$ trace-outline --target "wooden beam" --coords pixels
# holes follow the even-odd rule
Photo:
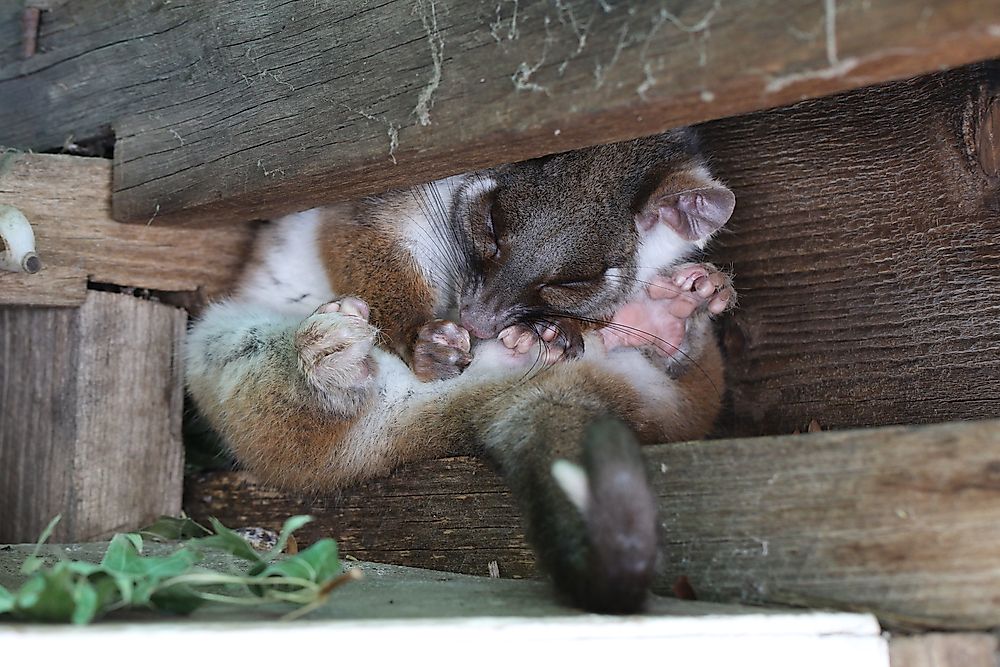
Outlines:
[[[87,281],[164,291],[203,291],[206,297],[219,295],[231,286],[249,252],[255,225],[247,223],[230,224],[204,229],[172,228],[149,225],[125,225],[110,218],[111,160],[65,156],[6,153],[0,166],[0,202],[17,206],[31,221],[44,270],[32,275],[0,272],[0,305],[74,306],[85,301]]]
[[[890,667],[996,667],[998,655],[998,641],[995,635],[984,633],[927,633],[929,634],[904,637],[893,636],[889,641]]]
[[[186,320],[183,310],[118,294],[90,291],[80,309],[0,307],[0,508],[0,543],[34,541],[53,516],[62,515],[55,539],[84,541],[108,536],[115,531],[141,528],[161,513],[174,513],[180,508],[183,455],[180,432],[183,403],[181,372],[177,361]]]
[[[695,0],[676,10],[653,3],[528,0],[387,0],[381,3],[239,0],[222,6],[210,3],[168,4],[152,0],[101,0],[87,3],[58,3],[43,14],[36,56],[19,61],[11,44],[0,68],[0,98],[20,100],[0,110],[0,142],[26,148],[50,148],[112,130],[117,134],[114,209],[118,219],[142,222],[192,216],[247,219],[382,191],[474,168],[658,132],[671,127],[774,106],[865,85],[1000,56],[996,0],[928,1]]]
[[[681,576],[686,577],[699,599],[862,609],[894,625],[988,629],[1000,624],[1000,612],[994,602],[1000,592],[996,555],[1000,549],[999,421],[818,433],[805,435],[668,444],[646,448],[651,479],[661,500],[663,564],[655,589],[668,594]],[[302,531],[307,541],[326,535],[339,539],[345,552],[362,558],[484,575],[493,559],[504,577],[535,574],[510,495],[487,468],[472,459],[455,458],[411,466],[390,478],[330,497],[301,497],[263,489],[243,473],[211,473],[189,480],[184,507],[196,520],[216,516],[229,525],[258,525],[277,529],[288,514],[308,512],[320,518]]]
[[[737,192],[737,211],[711,252],[713,261],[733,268],[741,303],[722,326],[733,408],[720,433],[735,436],[790,433],[816,419],[825,427],[840,428],[997,417],[1000,404],[1000,332],[995,325],[1000,312],[1000,167],[1000,66],[995,63],[867,89],[771,111],[703,125],[704,144],[717,172]]]

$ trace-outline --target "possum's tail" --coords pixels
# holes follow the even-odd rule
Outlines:
[[[552,578],[558,590],[574,604],[588,610],[605,613],[632,613],[642,609],[651,585],[658,553],[656,503],[634,433],[620,419],[575,405],[562,405],[556,408],[510,410],[486,432],[486,455],[499,469],[520,504],[526,523],[526,532],[542,566]]]

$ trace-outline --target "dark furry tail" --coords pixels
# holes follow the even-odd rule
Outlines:
[[[554,419],[553,412],[535,413],[530,421],[523,414],[514,419],[519,424],[499,423],[487,448],[488,455],[499,468],[517,498],[525,517],[527,534],[541,564],[554,581],[558,589],[576,605],[590,611],[606,613],[631,613],[641,610],[653,579],[657,555],[657,526],[656,503],[634,433],[619,419],[609,416],[595,418],[564,407]],[[519,439],[503,436],[518,433]]]

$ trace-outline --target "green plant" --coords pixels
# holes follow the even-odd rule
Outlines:
[[[293,532],[311,520],[309,516],[295,516],[286,520],[274,547],[266,553],[258,553],[241,537],[212,518],[210,530],[188,519],[164,517],[142,533],[117,534],[111,539],[100,563],[61,558],[51,565],[39,554],[60,518],[56,517],[44,530],[32,554],[24,560],[20,570],[27,578],[17,591],[0,587],[0,614],[24,620],[84,624],[118,609],[142,609],[187,614],[206,603],[253,606],[275,603],[292,603],[300,607],[285,617],[301,616],[322,604],[336,586],[361,575],[357,570],[342,572],[335,541],[323,538],[294,556],[280,556]],[[175,550],[161,557],[143,554],[144,537],[182,539]],[[206,553],[227,553],[234,557],[229,571],[222,572],[199,566]]]

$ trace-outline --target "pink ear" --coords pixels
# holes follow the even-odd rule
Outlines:
[[[657,221],[666,224],[684,239],[691,241],[707,239],[725,224],[732,214],[735,207],[735,197],[730,190],[721,185],[710,185],[668,194],[654,194],[644,212],[637,217],[637,221],[644,229],[650,229]]]

